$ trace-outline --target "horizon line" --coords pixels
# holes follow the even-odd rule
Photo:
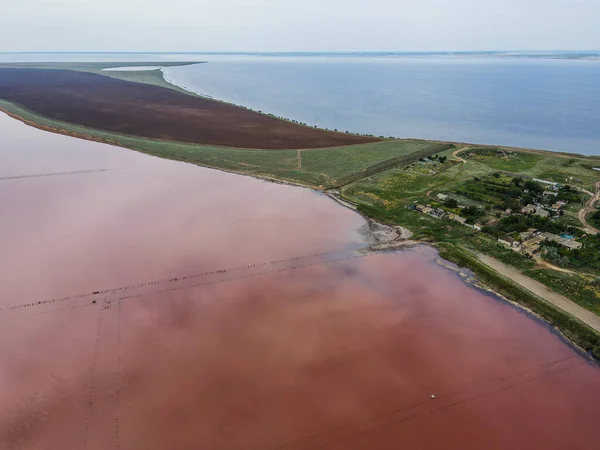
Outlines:
[[[591,53],[600,52],[600,49],[571,49],[567,50],[559,49],[506,49],[502,50],[397,50],[344,50],[338,51],[334,50],[318,51],[0,51],[0,54],[353,54],[357,53],[368,54],[426,54],[431,53],[450,54],[505,53],[542,52],[546,53],[551,52],[564,52],[568,53],[581,52],[587,52]]]

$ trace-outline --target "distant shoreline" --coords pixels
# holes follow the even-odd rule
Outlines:
[[[503,58],[507,57],[522,58],[566,59],[571,60],[581,59],[588,60],[600,60],[600,50],[514,50],[443,51],[323,51],[315,52],[307,51],[285,52],[268,51],[264,52],[256,51],[209,51],[199,52],[195,51],[187,52],[178,51],[168,52],[30,52],[0,52],[0,55],[129,55],[182,55],[231,56],[291,57],[412,57],[428,57],[432,56],[443,57],[492,57]]]
[[[468,146],[491,147],[497,148],[509,151],[517,151],[546,154],[561,155],[565,157],[578,157],[588,159],[600,159],[600,155],[587,155],[568,152],[534,148],[492,144],[479,142],[469,142],[431,139],[419,137],[393,137],[390,139],[405,140],[416,140],[434,143],[445,144],[452,144],[458,146]],[[188,86],[176,84],[172,79],[168,78],[161,68],[155,70],[161,73],[163,80],[168,84],[177,89],[181,89],[191,94],[229,105],[248,110],[289,122],[301,124],[310,127],[318,127],[325,130],[334,131],[328,128],[320,127],[316,124],[312,126],[287,117],[277,116],[261,110],[260,111],[244,105],[217,98],[208,94],[197,91]],[[379,138],[388,139],[382,136]]]

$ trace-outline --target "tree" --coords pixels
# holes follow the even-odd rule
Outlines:
[[[466,218],[468,223],[474,223],[476,220],[485,215],[484,211],[477,207],[473,206],[470,206],[463,209],[461,215]]]
[[[553,264],[560,267],[567,267],[569,264],[569,258],[565,256],[561,256],[559,249],[555,246],[545,245],[543,249],[544,251],[544,258]]]
[[[518,187],[522,186],[523,182],[522,178],[516,177],[512,179],[512,184]]]
[[[523,185],[524,188],[530,192],[533,193],[541,194],[543,191],[543,187],[538,183],[532,180],[527,180]]]
[[[458,203],[456,199],[451,198],[447,198],[444,203],[445,206],[453,209],[458,207]]]
[[[600,225],[600,210],[599,210],[597,211],[596,211],[590,215],[590,222],[595,225]]]
[[[446,162],[447,158],[446,156],[443,156],[439,157],[439,162],[442,163],[442,164]]]
[[[533,203],[534,199],[534,198],[532,195],[528,194],[524,194],[521,198],[521,204],[523,205],[527,205]]]

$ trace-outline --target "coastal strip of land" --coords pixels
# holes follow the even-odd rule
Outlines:
[[[481,255],[476,255],[461,247],[446,243],[441,243],[437,246],[441,257],[462,267],[470,269],[484,286],[516,305],[548,323],[557,330],[567,339],[591,355],[594,359],[600,360],[600,333],[592,325],[596,325],[596,319],[589,320],[586,314],[579,315],[587,322],[580,320],[568,312],[553,303],[556,297],[548,298],[543,287],[536,289],[527,277],[512,279],[513,270],[505,270],[504,265],[493,258],[488,257],[483,259],[491,265],[489,265],[481,260]],[[530,290],[531,286],[544,297],[538,295]],[[571,304],[568,309],[574,310]]]
[[[244,148],[269,149],[288,149],[321,148],[376,142],[377,138],[328,131],[284,121],[262,114],[208,99],[142,83],[135,83],[92,73],[69,70],[17,68],[0,68],[0,97],[45,117],[99,130],[160,140]]]
[[[501,262],[494,258],[484,254],[478,254],[477,257],[480,261],[503,276],[518,284],[525,289],[540,297],[576,318],[599,333],[600,333],[600,317],[576,304],[564,296],[553,291],[539,282],[531,278],[524,275],[517,270]]]
[[[337,201],[379,223],[402,227],[413,232],[413,241],[436,245],[442,257],[472,270],[490,288],[549,322],[579,347],[600,359],[600,257],[600,240],[585,217],[596,209],[600,162],[598,157],[515,148],[410,139],[386,139],[318,129],[263,113],[182,92],[179,88],[166,85],[160,71],[136,72],[102,72],[103,68],[142,64],[96,64],[92,66],[0,67],[0,110],[34,127],[127,148],[148,154],[285,183],[322,190]]]

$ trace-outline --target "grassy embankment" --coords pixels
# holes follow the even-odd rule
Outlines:
[[[600,359],[600,334],[574,318],[535,295],[519,286],[479,261],[474,256],[458,247],[448,243],[438,244],[439,252],[441,257],[458,265],[471,269],[483,283],[501,295],[533,312],[545,320],[557,329],[567,338],[583,349],[590,352],[596,359]]]
[[[454,158],[455,145],[415,140],[391,140],[369,144],[313,150],[287,150],[277,151],[251,150],[167,142],[103,132],[45,118],[5,101],[0,101],[0,107],[12,114],[43,128],[122,146],[152,155],[250,175],[292,182],[319,188],[340,188],[343,197],[357,204],[361,213],[384,222],[402,225],[412,230],[417,238],[425,239],[439,246],[443,257],[473,269],[484,282],[511,300],[523,305],[547,320],[582,348],[594,351],[595,357],[600,357],[597,333],[528,291],[504,278],[475,259],[468,250],[485,253],[511,265],[596,313],[600,313],[600,290],[594,277],[566,274],[539,267],[532,260],[502,246],[488,236],[448,220],[441,221],[406,209],[406,205],[417,202],[436,204],[435,195],[440,192],[453,193],[470,180],[488,176],[495,172],[541,178],[564,183],[569,177],[572,185],[591,189],[599,177],[590,167],[599,164],[600,158],[515,149],[508,158],[478,156],[465,157],[464,163]],[[73,70],[93,70],[103,75],[125,77],[130,81],[162,85],[164,81],[160,72],[102,72],[100,67],[81,67]],[[577,207],[570,206],[561,221],[568,225],[577,225]],[[446,157],[446,161],[433,163],[418,160],[431,155]],[[463,203],[481,206],[481,202],[463,198]]]
[[[0,108],[36,126],[61,133],[87,138],[135,150],[152,155],[254,176],[265,177],[296,183],[317,188],[336,187],[364,174],[370,173],[433,154],[449,146],[422,141],[402,140],[392,140],[368,144],[313,150],[253,150],[160,141],[99,131],[46,118],[4,100],[0,100]],[[302,164],[298,169],[300,158]]]

